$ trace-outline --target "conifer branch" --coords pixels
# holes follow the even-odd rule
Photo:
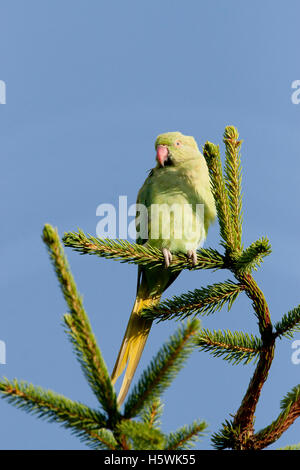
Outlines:
[[[262,237],[262,238],[254,242],[247,248],[243,251],[239,257],[235,260],[234,264],[234,268],[239,274],[250,273],[253,269],[257,270],[263,260],[263,258],[271,253],[271,246],[269,241],[266,237]]]
[[[240,441],[240,437],[241,433],[239,426],[234,426],[233,421],[225,420],[220,431],[212,434],[211,440],[214,448],[217,450],[232,449],[236,449],[236,443]]]
[[[280,406],[282,410],[277,419],[268,426],[260,431],[254,435],[254,449],[259,450],[264,448],[276,441],[293,423],[300,415],[300,385],[298,385],[282,399]]]
[[[171,336],[168,342],[164,344],[142,375],[138,382],[134,387],[125,404],[124,417],[128,419],[137,416],[151,402],[161,396],[181,369],[184,363],[193,350],[193,339],[195,335],[199,330],[200,324],[197,319],[192,319],[180,328],[175,334]]]
[[[237,440],[235,449],[243,449],[250,445],[253,432],[254,419],[256,407],[261,393],[262,388],[267,378],[274,356],[275,339],[272,330],[272,325],[268,305],[262,292],[253,278],[250,274],[244,274],[239,276],[239,280],[245,287],[245,291],[247,295],[252,301],[252,305],[255,313],[259,321],[259,327],[262,343],[259,355],[259,360],[242,402],[235,416],[233,423],[233,429],[240,429],[239,439]]]
[[[272,326],[269,309],[264,296],[250,273],[251,269],[255,268],[265,254],[270,253],[270,247],[265,239],[253,244],[240,255],[241,225],[241,189],[239,156],[237,151],[239,146],[237,131],[233,128],[226,128],[225,133],[226,156],[225,181],[223,177],[219,148],[208,142],[204,145],[204,155],[208,165],[212,183],[212,187],[217,209],[221,235],[226,252],[225,256],[227,267],[232,271],[236,278],[243,287],[247,296],[251,299],[254,312],[258,319],[261,338],[261,348],[259,354],[259,360],[254,373],[242,402],[236,414],[229,433],[232,439],[233,449],[244,448],[246,440],[249,444],[253,431],[254,414],[259,399],[262,387],[267,378],[273,360],[275,339],[272,333]],[[240,233],[236,237],[236,232]]]
[[[117,406],[116,395],[109,376],[106,366],[94,335],[92,331],[88,317],[84,309],[81,296],[79,294],[61,245],[57,231],[49,225],[45,225],[43,233],[43,239],[48,248],[49,254],[55,269],[64,297],[69,308],[70,314],[65,315],[64,319],[66,324],[69,329],[69,334],[77,356],[83,371],[93,391],[105,410],[113,420],[118,413]]]
[[[83,231],[79,229],[78,233],[74,232],[65,233],[62,239],[65,246],[70,247],[81,254],[85,254],[96,255],[108,259],[113,259],[125,263],[143,265],[147,265],[148,268],[164,265],[164,257],[161,251],[153,247],[128,242],[127,240],[121,240],[101,239],[94,237],[89,234],[85,235]],[[192,261],[188,259],[185,255],[180,253],[174,254],[170,268],[171,271],[179,271],[183,269],[212,269],[216,270],[224,267],[224,257],[216,250],[209,248],[207,249],[201,249],[197,250],[197,262],[196,266],[192,266]]]
[[[95,431],[90,431],[88,440],[86,440],[86,444],[91,448],[95,450],[120,450],[121,448],[119,444],[116,440],[111,430],[104,428],[102,428]]]
[[[228,304],[228,311],[240,292],[244,289],[243,285],[228,280],[223,282],[215,284],[188,292],[179,296],[175,296],[160,303],[156,306],[150,309],[145,309],[141,314],[148,319],[162,321],[177,318],[183,319],[193,314],[204,315],[208,315],[220,310],[226,304]]]
[[[210,331],[207,329],[202,329],[199,334],[195,338],[195,344],[200,347],[201,350],[210,352],[214,357],[221,357],[225,360],[234,364],[238,364],[242,362],[246,364],[250,363],[253,359],[256,362],[262,346],[261,340],[253,335],[250,336],[246,333],[234,331],[233,333],[229,330],[223,331]]]
[[[262,388],[267,378],[274,356],[274,341],[271,339],[269,343],[263,343],[261,351],[260,350],[259,360],[244,397],[240,406],[234,418],[233,425],[233,429],[239,429],[238,437],[236,438],[233,449],[238,450],[253,449],[253,431],[255,412]]]
[[[118,434],[126,436],[127,441],[129,441],[135,450],[155,450],[164,448],[165,441],[165,437],[163,433],[158,429],[146,423],[139,422],[131,420],[124,419],[118,426]]]
[[[95,446],[101,445],[101,439],[98,435],[99,428],[106,426],[106,419],[104,415],[82,404],[69,399],[52,391],[37,387],[24,381],[18,382],[16,379],[12,381],[5,379],[0,384],[0,391],[8,402],[20,409],[52,422],[56,422],[68,428],[82,440]]]
[[[209,142],[206,142],[203,148],[203,154],[207,163],[210,175],[212,192],[214,196],[218,217],[220,229],[220,233],[226,252],[230,253],[235,251],[235,239],[233,223],[232,222],[230,206],[227,188],[223,177],[222,166],[219,147]]]
[[[154,400],[152,400],[154,401],[147,406],[146,406],[141,416],[142,420],[142,422],[146,423],[151,426],[157,427],[161,424],[160,422],[160,418],[162,414],[163,410],[163,406],[159,398]]]
[[[236,276],[240,282],[244,287],[246,294],[252,302],[252,306],[255,314],[258,319],[259,323],[259,327],[261,334],[265,339],[267,341],[272,338],[272,325],[271,321],[269,308],[267,302],[263,293],[250,273],[245,273],[241,274],[237,274]]]
[[[282,319],[274,325],[274,333],[275,337],[279,337],[284,336],[292,339],[295,332],[300,332],[300,305],[287,313],[283,315]]]
[[[225,171],[225,178],[229,201],[229,204],[232,218],[233,232],[235,240],[235,246],[238,250],[242,250],[242,205],[241,182],[241,161],[239,152],[242,141],[238,140],[239,136],[237,129],[232,126],[227,126],[224,133],[225,153],[226,156],[224,169]]]
[[[195,421],[190,425],[184,426],[176,431],[169,434],[167,436],[166,444],[164,450],[183,450],[189,448],[194,445],[194,444],[200,437],[204,435],[204,432],[207,427],[207,423],[203,421]]]

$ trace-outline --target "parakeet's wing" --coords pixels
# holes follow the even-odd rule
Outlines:
[[[151,184],[153,176],[154,171],[153,169],[149,171],[149,174],[144,183],[140,189],[138,193],[136,204],[137,204],[137,211],[139,213],[136,217],[136,227],[137,233],[136,244],[143,244],[147,242],[147,238],[142,238],[139,234],[141,231],[141,224],[146,223],[148,227],[150,221],[149,218],[150,213],[149,209],[151,205],[152,197],[151,193],[152,191],[152,184]],[[139,211],[139,204],[147,209],[147,215],[145,212],[143,216],[147,217],[147,221],[143,219]]]
[[[148,229],[150,222],[150,210],[152,198],[151,191],[152,193],[152,180],[154,171],[152,168],[149,172],[148,176],[144,182],[138,193],[136,203],[137,207],[136,222],[136,230],[137,232],[136,243],[142,245],[146,243],[148,239]],[[139,288],[143,271],[143,267],[138,265],[137,289],[137,293]],[[139,211],[139,206],[143,206],[146,210],[142,215],[140,209]],[[147,238],[141,236],[143,231],[147,232]],[[143,224],[143,230],[141,229]]]
[[[148,176],[139,191],[137,198],[137,210],[140,205],[147,209],[146,210],[141,217],[141,211],[136,217],[136,227],[137,233],[136,244],[147,244],[149,232],[151,228],[151,204],[153,203],[154,195],[154,189],[155,169],[151,169]],[[137,292],[139,288],[142,275],[146,273],[149,287],[153,282],[156,286],[158,278],[163,277],[163,286],[162,291],[166,290],[175,280],[181,271],[173,272],[166,271],[162,265],[162,269],[158,268],[154,269],[150,272],[142,266],[138,266]],[[146,238],[138,234],[147,231],[147,238]],[[141,226],[143,223],[143,230],[141,230]]]

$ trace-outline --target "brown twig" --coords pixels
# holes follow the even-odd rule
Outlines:
[[[274,425],[269,426],[265,429],[253,436],[253,450],[260,450],[268,446],[280,438],[280,437],[293,423],[300,415],[300,398],[292,405],[287,413],[283,413],[279,416]]]

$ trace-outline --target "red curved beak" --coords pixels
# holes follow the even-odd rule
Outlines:
[[[156,158],[159,164],[163,167],[168,157],[169,152],[167,146],[163,145],[158,145],[156,151],[157,151],[156,156]]]

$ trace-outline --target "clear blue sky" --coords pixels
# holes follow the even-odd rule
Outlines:
[[[256,277],[268,300],[274,322],[299,302],[299,238],[300,106],[291,103],[291,83],[300,78],[299,55],[299,2],[254,1],[247,3],[236,0],[201,2],[194,0],[110,1],[63,1],[15,0],[1,4],[0,57],[0,77],[7,85],[7,104],[0,105],[1,139],[1,300],[0,339],[6,342],[8,364],[0,366],[0,375],[27,380],[93,406],[98,405],[83,377],[62,327],[62,316],[67,310],[40,236],[45,222],[56,225],[61,233],[79,228],[95,235],[97,221],[96,208],[100,203],[117,203],[119,195],[128,195],[128,202],[134,204],[137,192],[154,162],[154,140],[159,133],[176,130],[195,136],[200,146],[207,140],[221,144],[224,127],[229,124],[237,126],[243,140],[244,242],[246,246],[263,235],[269,236],[273,250]],[[206,353],[195,352],[164,397],[163,431],[170,432],[198,417],[208,421],[210,433],[217,431],[223,421],[237,411],[255,366],[233,366]],[[93,257],[81,256],[67,249],[69,261],[108,367],[112,369],[134,298],[136,286],[136,267]],[[59,425],[43,422],[0,401],[0,449],[80,449],[86,447]],[[256,412],[256,431],[267,425],[278,416],[280,399],[299,382],[300,367],[291,363],[291,342],[285,339],[278,343],[275,359]],[[257,326],[249,300],[241,295],[229,314],[225,310],[202,320],[205,328],[241,330],[256,334]],[[168,296],[230,277],[228,273],[184,272],[169,289]],[[170,321],[153,327],[137,375],[178,325]],[[293,425],[272,448],[299,442],[300,420]],[[218,228],[216,224],[210,232],[205,246],[219,247]],[[201,450],[210,448],[209,433],[198,446]]]

